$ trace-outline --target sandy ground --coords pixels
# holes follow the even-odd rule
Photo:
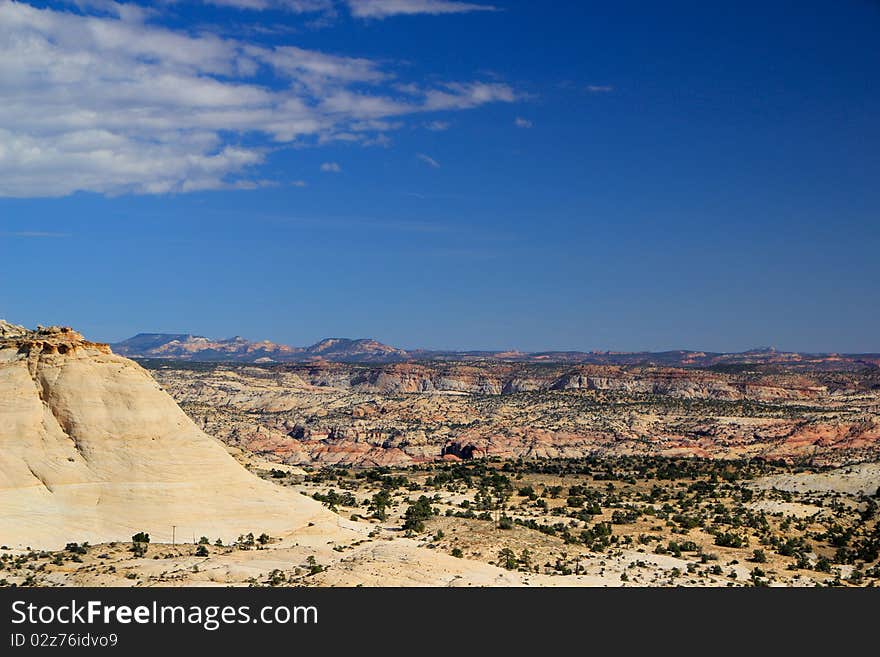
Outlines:
[[[278,585],[347,587],[364,586],[421,587],[478,586],[600,586],[725,586],[732,582],[728,574],[735,571],[739,582],[747,581],[750,569],[745,565],[727,566],[724,576],[700,576],[687,574],[688,561],[670,556],[640,553],[633,550],[622,550],[613,554],[586,556],[582,562],[582,575],[561,576],[508,570],[479,561],[454,557],[410,539],[385,535],[373,538],[346,527],[336,536],[346,540],[328,541],[328,528],[314,526],[311,531],[275,540],[263,549],[243,550],[210,546],[210,557],[197,557],[193,545],[151,545],[145,557],[136,557],[130,553],[128,544],[110,544],[91,547],[81,563],[47,564],[41,570],[41,584],[67,586],[261,586]],[[320,572],[309,574],[309,557],[320,567]],[[627,582],[620,577],[627,572]]]
[[[809,492],[832,493],[841,493],[849,495],[874,495],[880,488],[880,463],[864,463],[835,469],[824,473],[804,473],[785,475],[773,475],[757,479],[752,485],[757,488],[764,489],[775,489],[802,493]]]

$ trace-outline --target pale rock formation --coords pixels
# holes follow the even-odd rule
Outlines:
[[[170,541],[174,525],[179,539],[202,535],[227,541],[247,532],[285,533],[312,522],[336,525],[338,518],[310,499],[257,478],[241,467],[219,442],[200,431],[144,369],[128,359],[114,355],[106,345],[89,342],[70,328],[50,327],[31,331],[0,321],[0,545],[53,548],[69,542],[127,540],[137,531],[148,531],[155,540]]]

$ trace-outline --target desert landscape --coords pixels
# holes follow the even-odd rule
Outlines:
[[[880,369],[865,356],[779,354],[771,350],[712,356],[630,354],[597,356],[571,355],[550,360],[530,354],[445,354],[431,359],[368,340],[334,341],[304,361],[278,362],[233,341],[250,356],[222,361],[213,342],[211,358],[192,358],[204,349],[182,349],[179,336],[171,350],[155,335],[146,352],[94,343],[68,327],[29,329],[1,322],[0,344],[0,584],[22,586],[873,586],[880,580]]]
[[[428,645],[539,655],[559,636],[655,651],[659,642],[769,652],[858,651],[876,643],[874,591],[880,586],[880,128],[880,2],[536,2],[525,0],[0,0],[0,597],[3,655],[19,648],[103,648],[156,653],[193,645],[206,652],[311,651],[409,653]]]

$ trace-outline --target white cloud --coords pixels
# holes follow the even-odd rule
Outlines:
[[[499,83],[452,83],[446,85],[446,89],[433,89],[425,92],[424,109],[434,111],[472,108],[491,102],[513,102],[516,97],[514,92],[508,85]]]
[[[70,237],[70,233],[38,231],[18,231],[14,232],[8,232],[0,233],[0,236],[7,236],[19,238],[34,239],[48,239],[65,238]]]
[[[350,125],[350,130],[357,132],[369,131],[378,132],[384,132],[399,129],[404,123],[397,121],[393,122],[378,120],[367,120],[355,122]]]
[[[427,155],[422,153],[418,153],[417,158],[423,162],[434,168],[440,168],[440,164],[436,160],[431,157]]]
[[[334,162],[326,162],[321,164],[320,169],[322,172],[339,173],[343,170],[338,163]]]
[[[361,144],[365,146],[373,146],[387,148],[391,147],[392,139],[383,133],[380,133],[375,136],[362,141]]]
[[[312,13],[332,11],[334,7],[332,0],[203,0],[204,4],[247,10],[261,11],[275,9],[298,13]]]
[[[255,60],[269,65],[279,74],[296,81],[312,89],[321,89],[336,83],[377,83],[390,78],[389,74],[380,71],[376,63],[371,60],[331,55],[290,46],[283,46],[272,49],[254,46],[246,46],[242,51],[247,55],[252,56]]]
[[[303,188],[307,186],[307,182],[303,180],[295,180],[290,183],[293,187]]]
[[[591,93],[609,93],[613,91],[614,87],[610,85],[588,85],[586,89]]]
[[[81,190],[108,194],[184,192],[225,188],[253,188],[267,185],[265,166],[273,150],[286,143],[320,144],[342,140],[365,144],[388,144],[387,132],[401,128],[405,115],[470,109],[493,102],[512,102],[517,96],[507,84],[461,81],[429,87],[408,84],[402,92],[394,72],[374,61],[288,46],[270,47],[214,35],[173,30],[149,23],[151,11],[102,0],[79,0],[80,14],[0,1],[0,196],[61,196]]]
[[[495,6],[454,0],[338,0],[338,4],[346,4],[352,16],[360,18],[375,18],[380,19],[397,15],[412,15],[425,14],[430,15],[453,14],[487,11],[498,11]],[[204,4],[260,12],[270,10],[283,11],[300,14],[321,14],[332,19],[336,14],[337,0],[200,0]],[[109,0],[75,0],[79,5],[112,4]]]
[[[521,117],[517,117],[514,121],[515,126],[521,128],[527,129],[533,127],[532,121],[526,119]]]
[[[450,128],[451,124],[446,121],[440,121],[438,120],[427,123],[425,127],[431,131],[444,131]]]
[[[443,0],[346,0],[352,15],[361,18],[384,18],[389,16],[400,15],[430,14],[434,15],[472,12],[477,11],[496,11],[494,6],[463,2]]]

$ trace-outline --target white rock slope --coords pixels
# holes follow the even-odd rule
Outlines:
[[[191,540],[193,535],[228,540],[247,532],[286,533],[311,522],[336,525],[336,517],[312,500],[254,477],[240,466],[217,441],[199,430],[145,370],[130,360],[113,354],[107,346],[89,342],[73,330],[55,327],[30,331],[0,321],[0,544],[46,548],[62,546],[67,542],[125,540],[138,531],[146,531],[156,540],[170,541],[174,525],[179,539]]]

